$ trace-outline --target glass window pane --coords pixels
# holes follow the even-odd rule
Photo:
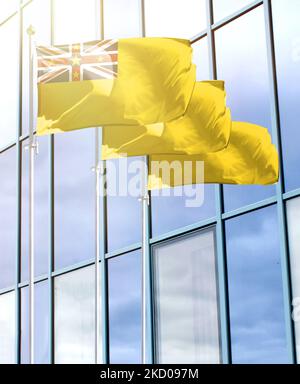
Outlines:
[[[184,0],[186,1],[178,0],[145,0],[145,9],[146,31],[147,36],[173,37],[190,38],[199,33],[206,28],[206,7],[205,0]]]
[[[95,176],[91,169],[95,162],[94,157],[95,150],[94,143],[94,129],[86,129],[62,134],[55,135],[55,268],[58,269],[85,260],[94,258],[95,236]]]
[[[57,44],[63,44],[80,42],[92,40],[97,37],[97,31],[101,29],[97,24],[97,18],[98,14],[95,0],[72,0],[54,0],[54,43]]]
[[[104,30],[105,38],[119,38],[136,37],[141,34],[140,29],[140,0],[104,0]]]
[[[193,185],[191,186],[177,187],[170,189],[165,189],[162,191],[153,191],[151,198],[152,216],[152,236],[154,237],[174,230],[215,216],[215,190],[214,185]],[[204,198],[203,203],[196,207],[192,207],[188,206],[188,202],[191,201],[201,200]],[[160,195],[162,193],[169,193],[169,196]],[[181,194],[181,196],[176,196],[176,194]]]
[[[0,97],[1,101],[0,106],[0,117],[1,115],[0,124],[0,149],[14,141],[15,141],[17,129],[19,122],[19,59],[18,40],[19,36],[18,25],[18,17],[15,16],[3,25],[0,28],[0,41],[1,51],[5,53],[5,57],[10,59],[1,61],[0,80],[1,87],[0,88]]]
[[[300,86],[300,25],[299,21],[300,9],[300,0],[291,0],[287,3],[280,0],[272,0],[274,26],[278,83],[279,91],[281,124],[284,166],[285,185],[287,190],[292,190],[300,187],[299,168],[300,157],[299,144],[300,139],[298,118],[299,114]]]
[[[16,231],[17,227],[16,223],[17,209],[17,198],[16,194],[17,190],[16,183],[16,148],[14,147],[0,154],[0,177],[1,179],[0,188],[0,248],[1,252],[0,257],[0,288],[8,287],[14,284],[16,271],[15,272],[16,264]]]
[[[15,361],[15,326],[16,322],[15,305],[15,292],[11,292],[9,293],[0,295],[0,364],[13,364]]]
[[[125,364],[130,363],[141,363],[141,251],[136,251],[125,255],[110,259],[108,263],[109,281],[109,298],[110,340],[110,363],[121,363]]]
[[[49,159],[48,137],[38,137],[39,153],[35,158],[35,215],[34,219],[35,229],[35,275],[38,276],[47,273],[48,269],[49,241]],[[29,213],[28,209],[29,205],[29,193],[28,189],[29,183],[29,152],[27,147],[28,143],[28,139],[22,143],[22,239],[21,278],[23,282],[29,279],[28,271],[28,261]]]
[[[22,116],[22,133],[24,136],[28,134],[28,123],[29,115],[28,117],[29,87],[29,40],[27,30],[30,25],[33,25],[35,30],[34,40],[37,45],[50,45],[51,14],[50,7],[50,0],[35,0],[23,8],[23,39],[22,54],[23,58],[22,65]],[[35,117],[37,114],[37,103],[35,103],[33,112]]]
[[[226,223],[228,276],[229,284],[229,302],[231,327],[232,355],[233,363],[288,363],[287,343],[285,329],[282,280],[278,226],[277,222],[276,205],[268,208],[230,220]]]
[[[213,0],[213,6],[214,20],[215,22],[220,20],[226,17],[248,5],[254,1],[252,0]]]
[[[154,290],[156,334],[156,358],[159,363],[220,363],[220,344],[216,266],[214,243],[214,230],[209,230],[187,236],[155,246],[153,251],[154,263]]]
[[[118,181],[120,173],[128,175],[128,180],[133,176],[129,174],[129,166],[138,158],[128,158],[124,159],[107,161],[107,183],[108,191],[107,202],[108,248],[109,251],[116,250],[141,241],[141,232],[142,228],[141,213],[141,204],[138,200],[139,196],[132,196],[129,194],[122,192],[121,188],[127,186],[127,182]],[[115,193],[114,189],[118,191]]]
[[[249,13],[222,28],[216,32],[217,67],[218,71],[218,78],[226,80],[227,99],[229,107],[231,108],[233,120],[240,121],[246,121],[265,126],[270,130],[271,126],[270,101],[266,47],[265,27],[264,20],[263,7],[260,7]],[[225,186],[225,210],[233,210],[239,208],[245,205],[251,204],[269,197],[275,194],[275,186]]]
[[[35,320],[34,344],[35,364],[47,364],[49,361],[49,288],[48,281],[45,281],[35,284]],[[21,290],[21,364],[29,364],[29,290],[27,286]]]
[[[209,54],[207,37],[205,37],[198,41],[192,45],[193,49],[193,61],[196,65],[196,77],[198,81],[210,79],[209,60]]]
[[[288,229],[289,235],[290,261],[292,280],[292,291],[294,307],[294,320],[296,340],[297,356],[299,364],[300,362],[300,198],[296,198],[287,202]]]
[[[94,364],[95,313],[94,266],[90,266],[55,278],[55,363],[59,364],[78,363],[82,364],[87,363]]]
[[[15,12],[17,11],[18,7],[18,0],[1,0],[0,5],[0,23]]]

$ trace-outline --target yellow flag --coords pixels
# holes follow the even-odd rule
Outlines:
[[[150,124],[172,120],[184,114],[189,102],[195,83],[195,67],[192,63],[192,49],[188,40],[165,38],[130,38],[132,39],[105,40],[51,47],[37,46],[38,87],[38,111],[37,134],[43,134],[68,131],[82,128],[107,125],[142,124]]]
[[[230,134],[231,126],[231,118],[229,109],[226,106],[226,97],[223,81],[207,81],[203,82],[196,82],[190,102],[184,115],[169,122],[140,126],[135,125],[129,126],[107,126],[103,127],[103,136],[102,159],[116,158],[122,156],[137,156],[149,154],[201,154],[219,151],[227,146]]]
[[[196,184],[200,182],[208,183],[231,184],[251,184],[266,185],[276,183],[278,180],[279,169],[277,151],[266,128],[251,124],[242,122],[233,122],[229,143],[225,149],[214,153],[209,153],[202,155],[153,155],[150,156],[149,176],[149,181],[148,185],[149,189],[159,189],[164,187],[175,186],[186,184]],[[197,162],[203,162],[204,168],[204,175],[200,175],[196,172],[202,172],[202,167],[197,167]]]

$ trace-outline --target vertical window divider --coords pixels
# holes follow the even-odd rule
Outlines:
[[[279,180],[276,186],[277,210],[278,217],[280,250],[282,271],[283,294],[284,304],[284,315],[285,319],[288,353],[291,364],[296,362],[296,350],[294,330],[293,320],[291,315],[292,311],[292,300],[291,279],[288,243],[286,209],[283,197],[284,189],[284,180],[282,156],[282,147],[280,129],[280,114],[279,105],[278,86],[276,68],[276,62],[275,47],[273,25],[272,9],[271,0],[263,0],[265,20],[267,45],[267,56],[270,88],[271,100],[272,134],[272,138],[278,150],[279,156],[280,173]]]
[[[229,309],[228,286],[226,252],[224,229],[224,223],[222,219],[223,207],[223,185],[216,185],[215,189],[216,203],[216,216],[217,220],[216,229],[216,241],[217,259],[218,281],[219,300],[220,312],[221,349],[222,357],[222,363],[227,364],[231,364],[230,331]],[[214,33],[212,29],[213,21],[213,0],[206,0],[207,16],[207,34],[209,53],[210,75],[212,79],[217,79],[216,56],[214,38]]]

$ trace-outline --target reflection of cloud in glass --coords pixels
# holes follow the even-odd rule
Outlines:
[[[289,236],[290,258],[291,267],[292,283],[292,287],[293,299],[299,300],[300,296],[300,198],[299,198],[288,201],[287,206],[288,224]],[[298,362],[300,362],[300,321],[297,321],[293,324],[295,325],[296,343],[297,348]],[[297,311],[299,309],[293,308]]]
[[[35,336],[34,344],[35,362],[37,364],[45,364],[49,362],[49,293],[48,280],[35,285]],[[21,289],[21,364],[29,364],[29,318],[28,287],[26,287]]]
[[[0,27],[0,40],[1,52],[5,52],[5,57],[10,59],[1,61],[0,81],[1,86],[0,91],[1,102],[0,105],[0,117],[1,115],[0,124],[0,149],[14,141],[16,136],[16,130],[18,125],[19,105],[19,92],[17,92],[18,86],[19,64],[18,39],[19,35],[18,26],[18,17],[15,16]]]
[[[0,154],[0,235],[0,289],[14,284],[15,272],[16,250],[16,223],[17,207],[16,184],[16,148],[14,147]]]
[[[6,294],[0,295],[0,364],[10,364],[14,363],[15,359],[15,324],[16,320],[15,307],[15,293],[11,292]]]
[[[213,0],[213,6],[214,20],[215,22],[223,18],[228,16],[237,11],[241,9],[245,6],[253,2],[250,0]]]
[[[54,0],[54,8],[55,12],[54,17],[54,27],[55,37],[54,35],[55,44],[60,44],[73,43],[92,40],[96,38],[97,34],[97,27],[96,23],[97,19],[97,9],[95,0],[76,0],[76,2],[73,0]]]
[[[62,363],[94,363],[94,357],[95,311],[94,282],[94,266],[90,266],[55,278],[55,362],[59,364]]]
[[[181,0],[145,0],[146,35],[148,36],[190,38],[205,29],[206,25],[206,4],[205,0],[185,0],[184,2]]]
[[[186,207],[186,200],[189,200],[184,196],[176,196],[172,193],[170,197],[157,196],[153,196],[151,201],[152,207],[152,233],[154,237],[164,233],[201,221],[201,220],[210,218],[215,216],[215,189],[214,185],[204,185],[204,202],[202,206],[195,208]],[[185,186],[191,193],[195,188],[195,186]],[[173,189],[174,193],[180,187],[177,187]]]
[[[108,249],[109,251],[121,248],[141,241],[141,229],[142,225],[141,220],[141,204],[138,199],[138,197],[126,196],[120,196],[107,196],[107,214],[108,236]],[[129,165],[138,158],[133,158],[114,160],[109,160],[107,163],[107,183],[108,191],[111,186],[111,181],[119,180],[119,175],[120,169],[122,169],[120,164],[123,162],[127,163],[129,168]],[[133,175],[128,174],[128,181]],[[122,187],[121,185],[116,185],[118,189]],[[116,166],[114,168],[110,167],[110,164]],[[111,172],[115,169],[116,173]]]
[[[110,329],[110,363],[141,363],[141,259],[141,251],[136,251],[125,255],[110,259],[108,263],[109,279],[109,307]]]
[[[118,38],[137,37],[141,34],[140,27],[140,0],[104,0],[104,6],[103,4],[104,14],[104,30],[105,38]]]
[[[95,152],[94,135],[94,129],[88,129],[66,133],[68,134],[57,134],[55,138],[55,268],[61,268],[85,260],[94,258],[95,230],[95,175],[91,169],[95,161],[94,156]]]
[[[215,256],[214,251],[214,238],[213,231],[207,231],[182,238],[156,247],[154,251],[155,271],[156,332],[157,358],[160,363],[218,363],[220,359],[220,350],[217,297]]]
[[[278,237],[278,227],[276,211],[277,207],[274,206],[228,221],[226,225],[227,243],[227,259],[229,279],[230,314],[231,321],[232,353],[234,363],[284,363],[288,361],[285,329],[282,284]]]
[[[265,126],[270,130],[271,126],[270,103],[268,68],[267,62],[265,29],[263,8],[259,7],[250,13],[245,15],[231,23],[220,29],[216,33],[216,45],[218,78],[226,80],[226,87],[228,104],[231,109],[233,119],[239,121],[247,121]],[[226,210],[232,210],[240,207],[269,197],[275,194],[275,186],[225,186],[225,206]]]
[[[278,81],[280,104],[280,110],[283,150],[286,185],[287,190],[299,188],[300,184],[299,169],[300,157],[299,144],[300,140],[299,129],[299,111],[300,89],[300,61],[295,59],[300,50],[300,25],[299,21],[300,7],[300,2],[297,0],[291,0],[287,3],[279,0],[273,0],[272,5],[274,20],[274,28],[276,52]]]

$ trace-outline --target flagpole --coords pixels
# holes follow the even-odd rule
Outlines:
[[[141,272],[142,294],[142,345],[142,363],[145,364],[147,363],[147,279],[146,281],[147,273],[148,251],[148,207],[149,203],[148,184],[148,166],[147,155],[144,158],[144,165],[142,173],[142,192],[141,200],[142,202],[142,268]]]
[[[95,364],[99,364],[99,356],[100,334],[100,319],[99,312],[101,307],[100,296],[100,242],[100,238],[99,234],[100,230],[100,178],[100,162],[99,150],[100,152],[99,143],[99,137],[101,134],[101,128],[95,128],[95,161],[96,183],[96,233],[95,268]]]
[[[28,147],[29,153],[29,243],[28,247],[29,255],[29,363],[34,364],[34,298],[34,255],[35,251],[34,246],[34,171],[35,173],[34,161],[37,145],[33,133],[33,75],[34,56],[33,37],[35,32],[32,26],[28,27],[27,32],[29,39],[29,143]]]

